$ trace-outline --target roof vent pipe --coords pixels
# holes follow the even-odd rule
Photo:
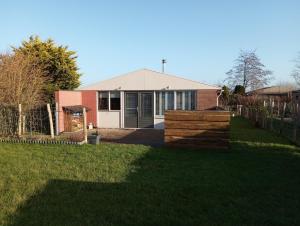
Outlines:
[[[167,62],[167,60],[166,59],[162,59],[162,73],[166,72],[165,71],[165,65]]]

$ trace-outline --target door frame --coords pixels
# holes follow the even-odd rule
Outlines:
[[[154,99],[155,97],[155,92],[153,91],[124,91],[123,102],[124,100],[124,110],[123,108],[124,115],[123,113],[124,128],[129,129],[154,129],[155,111],[154,107],[155,107]],[[139,121],[141,109],[141,94],[143,93],[148,93],[152,95],[152,127],[148,128],[140,128],[139,125]],[[137,95],[137,127],[126,127],[126,94],[128,93],[136,93]]]

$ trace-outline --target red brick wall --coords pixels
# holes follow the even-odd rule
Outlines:
[[[92,123],[94,127],[97,127],[97,111],[98,113],[97,106],[97,91],[89,90],[87,91],[81,91],[82,95],[82,105],[85,106],[91,110],[87,112],[87,124]]]
[[[215,108],[217,105],[217,90],[197,90],[197,110],[207,110]]]

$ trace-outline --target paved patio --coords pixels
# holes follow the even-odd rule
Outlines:
[[[101,136],[101,140],[107,142],[123,143],[128,144],[140,144],[154,146],[156,147],[161,146],[164,144],[164,130],[148,129],[98,129],[98,132]]]

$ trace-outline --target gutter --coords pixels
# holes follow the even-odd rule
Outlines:
[[[222,89],[220,93],[217,97],[217,107],[219,107],[219,98],[222,94],[224,90]]]

